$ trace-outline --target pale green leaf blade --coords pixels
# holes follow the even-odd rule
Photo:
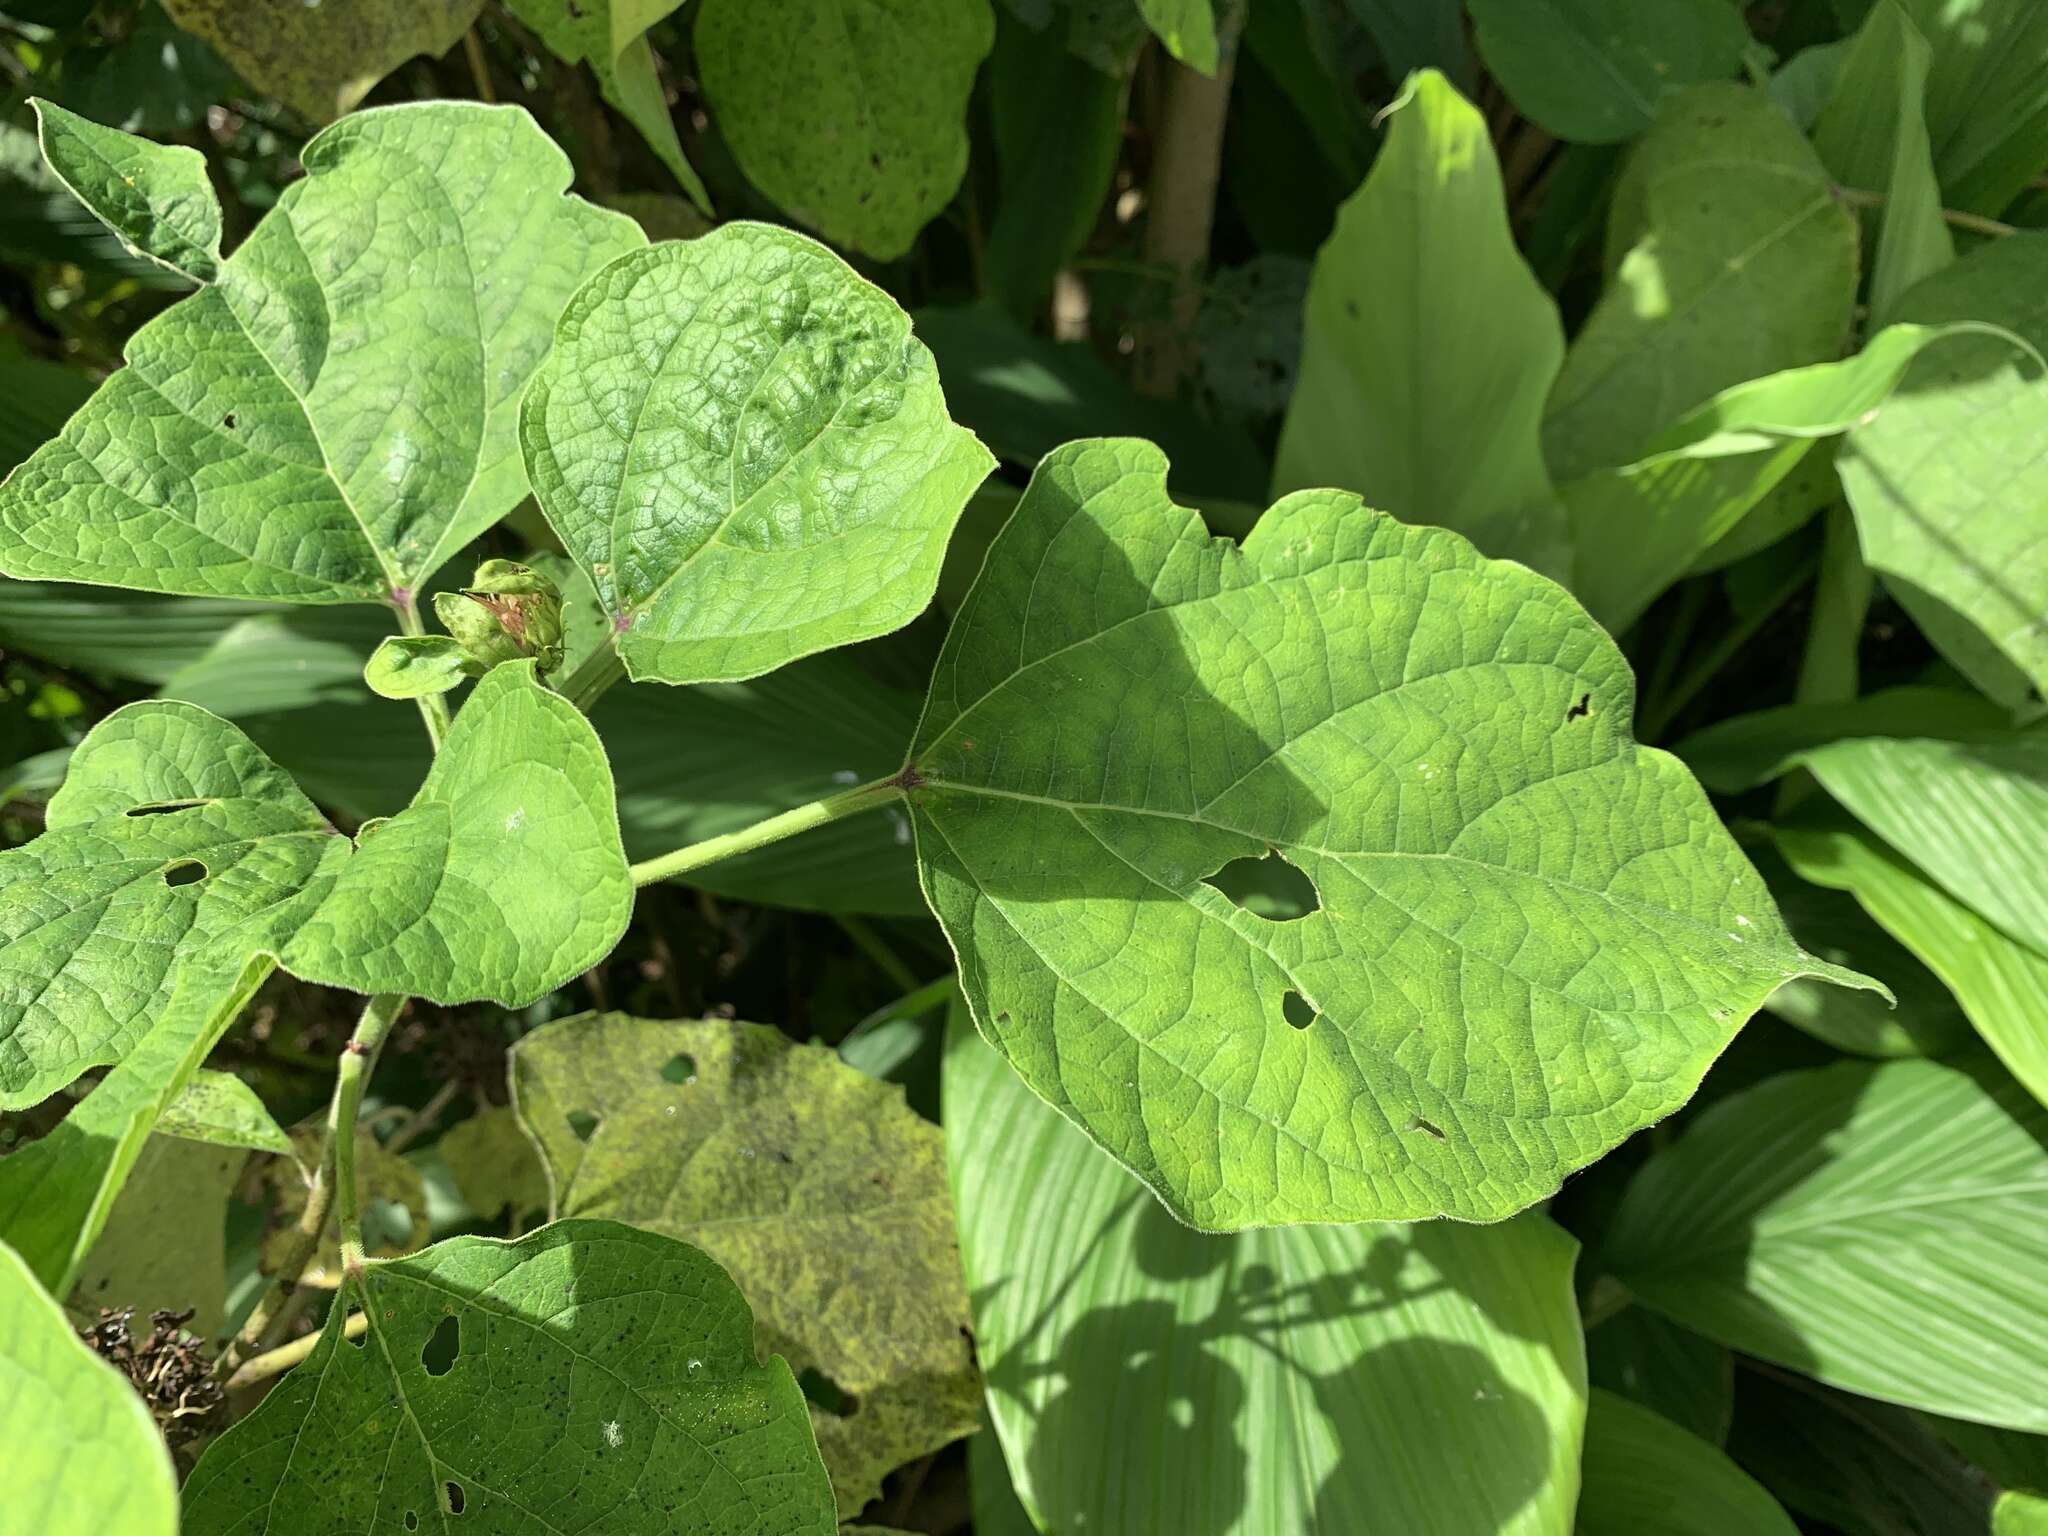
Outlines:
[[[44,1536],[177,1536],[178,1492],[170,1457],[143,1402],[113,1368],[95,1357],[76,1336],[62,1311],[13,1249],[0,1244],[0,1440],[8,1446],[7,1520],[11,1528]]]
[[[694,32],[698,69],[719,127],[747,178],[795,219],[839,245],[885,261],[904,255],[922,228],[951,201],[968,163],[965,111],[978,67],[994,43],[994,23],[988,0],[895,0],[888,7],[810,0],[699,0]]]
[[[548,1209],[549,1197],[546,1170],[513,1109],[487,1105],[446,1132],[435,1145],[466,1203],[478,1216],[490,1221],[502,1213],[523,1221]]]
[[[1326,485],[1346,489],[1398,517],[1453,528],[1492,554],[1560,575],[1570,561],[1569,534],[1543,459],[1539,431],[1544,405],[1565,354],[1558,310],[1515,248],[1486,121],[1440,74],[1427,71],[1413,77],[1392,112],[1389,136],[1364,186],[1340,208],[1335,230],[1318,254],[1305,311],[1301,368],[1282,432],[1274,478],[1275,493]]]
[[[1200,1531],[1209,1536],[1325,1531],[1370,1536],[1462,1536],[1475,1531],[1563,1535],[1570,1530],[1585,1400],[1584,1362],[1571,1282],[1576,1245],[1540,1215],[1486,1228],[1448,1223],[1276,1228],[1212,1237],[1183,1228],[1113,1161],[1027,1091],[956,1015],[944,1070],[948,1145],[991,1416],[1022,1498],[1044,1531]]]
[[[465,648],[450,635],[391,635],[382,640],[363,669],[363,680],[373,693],[388,699],[411,699],[443,694],[458,686],[473,671]]]
[[[524,399],[521,433],[529,473],[545,515],[593,583],[631,678],[680,683],[753,677],[804,655],[899,629],[930,602],[952,524],[993,461],[972,435],[949,421],[933,361],[894,302],[814,241],[767,225],[736,223],[694,241],[653,247],[617,261],[580,290],[562,317],[555,350]]]
[[[1338,492],[1298,493],[1267,511],[1240,550],[1168,500],[1163,459],[1149,444],[1110,440],[1069,445],[1043,463],[952,624],[906,773],[924,891],[955,949],[976,1024],[1032,1086],[1196,1225],[1227,1229],[1282,1221],[1502,1217],[1544,1197],[1572,1170],[1681,1105],[1732,1033],[1781,982],[1803,973],[1872,986],[1798,951],[1756,876],[1678,761],[1630,740],[1634,680],[1611,640],[1560,587],[1514,563],[1487,561],[1455,533],[1406,526]],[[1288,922],[1242,909],[1209,877],[1266,855],[1320,907]]]
[[[1776,841],[1800,877],[1848,893],[1942,980],[1960,1003],[1971,1024],[2013,1075],[2043,1103],[2048,1105],[2048,956],[2010,937],[1925,878],[1911,863],[1851,822],[1813,819],[1778,828]]]
[[[1971,1420],[2039,1432],[2048,1428],[2048,1345],[2039,1326],[2048,1290],[2048,1113],[1997,1067],[1897,1061],[1782,1074],[1714,1105],[1633,1180],[1603,1244],[1602,1262],[1638,1299],[1715,1340],[1852,1392]]]
[[[242,77],[313,123],[325,123],[352,110],[378,81],[418,54],[442,55],[455,45],[481,9],[481,0],[326,0],[314,6],[299,0],[164,0],[164,7],[179,26],[216,47]]]
[[[1633,154],[1615,191],[1608,236],[1616,270],[1574,342],[1548,402],[1544,449],[1559,482],[1638,458],[1661,430],[1721,390],[1751,379],[1835,357],[1846,335],[1857,284],[1857,232],[1854,220],[1834,199],[1826,172],[1799,131],[1764,93],[1734,84],[1708,84],[1673,97]]]
[[[62,182],[135,253],[201,283],[213,281],[220,260],[221,210],[199,151],[180,145],[162,145],[99,124],[48,101],[35,100],[39,139],[45,159]]]
[[[836,1525],[829,1486],[811,1439],[799,1387],[781,1359],[757,1363],[751,1315],[737,1288],[705,1255],[666,1238],[603,1221],[568,1221],[547,1226],[516,1242],[459,1237],[404,1259],[371,1262],[334,1308],[316,1351],[207,1451],[186,1485],[184,1536],[297,1536],[314,1528],[393,1536],[419,1531],[529,1532],[550,1530],[573,1508],[575,1528],[639,1536],[681,1530],[726,1536],[830,1536]],[[344,1317],[357,1306],[370,1321],[364,1340],[343,1342]],[[438,1332],[455,1334],[453,1361],[422,1359]]]
[[[201,1338],[211,1338],[222,1331],[227,1293],[225,1234],[228,1198],[248,1158],[242,1150],[157,1134],[149,1137],[77,1276],[71,1302],[89,1320],[99,1308],[132,1308],[140,1320],[157,1311],[192,1312],[185,1326]]]
[[[1470,6],[1478,49],[1487,66],[1521,112],[1556,137],[1586,143],[1612,143],[1634,137],[1650,125],[1664,96],[1684,87],[1735,75],[1750,39],[1740,11],[1723,0],[1473,0]]]
[[[548,350],[558,311],[582,278],[643,239],[630,220],[566,196],[570,163],[521,109],[441,102],[363,111],[317,135],[302,151],[307,170],[204,288],[147,323],[128,342],[128,360],[54,439],[0,484],[0,565],[8,574],[193,594],[321,603],[406,600],[452,553],[512,508],[528,491],[514,435],[517,398]]]
[[[1593,1391],[1586,1426],[1583,1480],[1575,1536],[1728,1536],[1797,1536],[1798,1528],[1770,1494],[1715,1446],[1651,1411],[1609,1392]]]
[[[2048,1536],[2048,1496],[2022,1491],[2008,1491],[1999,1496],[1992,1513],[1992,1536]]]
[[[295,1156],[294,1146],[253,1087],[232,1073],[201,1069],[166,1107],[155,1128],[162,1134],[219,1146],[267,1152],[288,1158]]]
[[[1214,76],[1219,64],[1219,42],[1215,0],[1137,0],[1138,9],[1148,27],[1174,57],[1199,73]]]
[[[2043,507],[2048,505],[2048,460],[2037,451],[2048,430],[2048,374],[2039,357],[2048,350],[2048,232],[2022,232],[1987,244],[1916,285],[1893,306],[1895,318],[1930,324],[1967,320],[1991,323],[2024,339],[2033,355],[1993,336],[1946,346],[1916,362],[1893,399],[1870,421],[1850,433],[1838,463],[1867,560],[1939,650],[1985,692],[2011,706],[2048,691],[2048,537],[2043,537]]]
[[[820,1373],[847,1401],[812,1408],[813,1425],[844,1515],[858,1514],[889,1471],[970,1432],[979,1421],[980,1380],[974,1364],[941,1132],[905,1106],[902,1090],[848,1067],[828,1048],[797,1045],[772,1027],[714,1021],[677,1024],[602,1013],[550,1024],[521,1041],[511,1053],[515,1103],[548,1168],[556,1217],[605,1217],[698,1245],[731,1273],[755,1310],[763,1343],[800,1373]]]
[[[1978,695],[1954,688],[1909,686],[1886,689],[1834,704],[1786,706],[1735,716],[1703,729],[1681,742],[1676,751],[1711,791],[1734,795],[1780,776],[1798,766],[1802,753],[1852,738],[1904,736],[1965,739],[1981,733],[1996,733],[2008,724],[2008,713]]]

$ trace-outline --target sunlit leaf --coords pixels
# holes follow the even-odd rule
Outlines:
[[[135,252],[203,284],[215,278],[220,260],[221,210],[207,174],[204,156],[189,147],[157,144],[96,123],[52,103],[35,101],[44,156],[65,185]]]
[[[262,1151],[288,1157],[296,1155],[291,1139],[279,1125],[254,1088],[234,1074],[203,1069],[196,1073],[165,1109],[155,1129],[165,1135],[223,1147]]]

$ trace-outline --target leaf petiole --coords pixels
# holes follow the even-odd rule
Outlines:
[[[614,634],[597,646],[555,687],[576,708],[586,713],[610,686],[624,676],[624,664],[619,655]]]
[[[357,1196],[354,1162],[357,1122],[364,1091],[390,1029],[408,1000],[402,994],[382,993],[369,999],[355,1030],[342,1053],[328,1130],[332,1145],[334,1202],[338,1217],[342,1269],[346,1275],[358,1273],[364,1260],[360,1206]]]
[[[451,723],[451,718],[446,699],[441,694],[422,694],[415,698],[433,750],[437,755]],[[416,600],[411,592],[399,590],[391,594],[401,633],[407,636],[420,636],[426,633],[419,615]]]
[[[842,818],[876,808],[905,791],[904,775],[895,774],[801,805],[740,830],[706,839],[629,867],[636,886],[644,886],[750,851]]]

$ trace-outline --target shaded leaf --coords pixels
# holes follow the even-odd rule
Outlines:
[[[1799,765],[1803,753],[1841,741],[1869,737],[1906,736],[1957,739],[1999,730],[2008,723],[2008,714],[1980,696],[1954,688],[1907,686],[1886,689],[1834,704],[1786,706],[1729,717],[1682,740],[1676,751],[1707,787],[1717,793],[1734,794],[1779,777]]]
[[[1611,1393],[1595,1390],[1591,1395],[1586,1430],[1583,1482],[1575,1531],[1578,1536],[1635,1536],[1652,1530],[1662,1536],[1717,1536],[1738,1530],[1750,1536],[1797,1536],[1798,1528],[1772,1496],[1714,1446],[1647,1409]]]
[[[1588,1376],[1592,1386],[1629,1399],[1710,1445],[1719,1446],[1726,1440],[1731,1419],[1735,1368],[1729,1350],[1682,1328],[1657,1313],[1631,1305],[1593,1327],[1586,1336]]]
[[[2030,0],[1978,0],[1966,6],[1944,0],[1906,0],[1912,17],[1931,45],[1926,111],[1942,186],[1953,206],[1985,214],[1999,213],[2048,163],[2048,13]]]
[[[428,1197],[422,1174],[406,1159],[386,1151],[370,1129],[358,1127],[354,1156],[359,1200],[364,1213],[365,1251],[371,1259],[391,1259],[420,1251],[429,1241]],[[263,1239],[261,1261],[265,1273],[275,1273],[296,1242],[295,1227],[305,1208],[310,1188],[303,1170],[318,1167],[320,1132],[307,1128],[294,1131],[295,1158],[268,1164],[263,1173],[273,1192],[269,1228]],[[338,1212],[331,1211],[317,1246],[298,1283],[326,1289],[338,1289],[343,1278],[338,1229]]]
[[[204,1339],[222,1332],[227,1292],[225,1237],[228,1198],[247,1159],[242,1150],[156,1134],[148,1139],[77,1276],[72,1303],[89,1318],[97,1308],[132,1308],[139,1319],[160,1309],[193,1314],[186,1325]]]
[[[496,1219],[501,1213],[520,1221],[548,1209],[549,1199],[546,1170],[513,1109],[485,1106],[447,1131],[435,1144],[470,1209],[485,1220]]]
[[[224,1147],[267,1152],[288,1158],[297,1155],[291,1139],[278,1124],[253,1087],[232,1073],[202,1069],[196,1073],[164,1110],[155,1130],[164,1135]]]
[[[997,540],[942,652],[907,770],[923,887],[955,950],[977,1026],[1033,1087],[1197,1225],[1219,1229],[1286,1221],[1505,1216],[1555,1190],[1562,1176],[1681,1104],[1736,1028],[1782,981],[1803,973],[1871,985],[1801,953],[1695,783],[1675,760],[1630,741],[1634,681],[1611,641],[1558,586],[1513,563],[1487,561],[1454,533],[1406,526],[1337,492],[1297,493],[1267,512],[1242,546],[1209,539],[1196,516],[1167,499],[1164,462],[1150,444],[1098,440],[1051,454]],[[1271,855],[1313,891],[1317,909],[1290,923],[1242,908],[1212,876]]]
[[[260,610],[255,604],[228,600],[174,598],[108,588],[0,579],[0,646],[95,675],[159,684],[204,655],[220,641],[224,630]],[[16,376],[7,363],[0,363],[0,380],[21,381],[24,399],[49,399],[56,385],[41,370]],[[23,457],[56,432],[70,410],[59,409],[47,432],[24,446]],[[67,406],[81,404],[91,391],[83,375],[59,369],[78,384]],[[352,617],[384,628],[379,617],[356,611]],[[420,732],[416,718],[407,723],[415,736]]]
[[[158,144],[94,122],[47,101],[35,100],[41,148],[53,171],[76,196],[114,231],[131,251],[203,284],[215,279],[220,261],[221,211],[200,152],[184,146]]]

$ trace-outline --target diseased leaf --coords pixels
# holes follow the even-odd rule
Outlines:
[[[228,1197],[247,1159],[245,1151],[157,1134],[148,1138],[78,1276],[72,1303],[89,1319],[98,1308],[131,1308],[143,1320],[159,1309],[193,1313],[185,1326],[204,1339],[222,1331],[227,1291],[225,1236]]]
[[[443,102],[364,111],[316,136],[302,151],[306,171],[203,289],[157,316],[129,339],[128,360],[54,439],[0,483],[0,569],[17,576],[128,586],[154,591],[320,603],[406,600],[457,549],[512,508],[528,490],[513,440],[516,399],[549,348],[555,317],[575,285],[611,257],[642,242],[632,221],[565,196],[570,163],[521,109]]]
[[[780,1358],[757,1364],[752,1318],[736,1286],[701,1252],[609,1221],[555,1222],[514,1243],[462,1236],[401,1260],[371,1261],[332,1308],[317,1349],[204,1454],[185,1488],[184,1536],[296,1536],[319,1529],[383,1536],[447,1529],[487,1535],[546,1530],[572,1510],[575,1528],[634,1536],[681,1530],[731,1536],[831,1536],[835,1523],[829,1485],[810,1438],[801,1391]],[[345,1314],[358,1307],[369,1322],[366,1338],[344,1342]]]
[[[964,116],[977,69],[994,44],[994,26],[988,0],[896,0],[881,6],[846,0],[700,0],[694,29],[697,63],[717,124],[747,178],[795,219],[837,244],[884,261],[900,257],[958,189],[969,158]]]
[[[952,624],[906,771],[924,891],[953,944],[977,1026],[1035,1089],[1150,1185],[1177,1215],[1205,1228],[1440,1215],[1495,1220],[1542,1198],[1573,1170],[1680,1105],[1738,1026],[1783,981],[1800,974],[1874,986],[1799,951],[1759,880],[1677,760],[1630,741],[1634,681],[1614,644],[1560,588],[1520,566],[1487,561],[1454,533],[1406,526],[1334,491],[1283,498],[1238,549],[1167,499],[1164,462],[1150,444],[1101,440],[1062,448],[1043,463]],[[1314,910],[1290,923],[1239,906],[1229,872],[1269,857]]]
[[[0,1442],[8,1446],[7,1524],[15,1530],[46,1536],[177,1536],[178,1492],[170,1456],[143,1402],[112,1367],[95,1357],[77,1337],[61,1309],[14,1250],[0,1244]]]
[[[1544,463],[1539,431],[1544,405],[1565,353],[1557,309],[1515,248],[1486,121],[1439,73],[1427,71],[1412,77],[1391,115],[1392,129],[1365,185],[1339,209],[1335,230],[1318,255],[1305,309],[1301,370],[1282,431],[1274,479],[1275,494],[1311,487],[1338,486],[1399,517],[1455,529],[1492,554],[1562,576],[1570,562],[1569,533]]]
[[[503,1213],[520,1222],[548,1209],[549,1195],[545,1168],[513,1109],[487,1105],[451,1128],[435,1145],[465,1201],[478,1216],[489,1221]]]
[[[482,0],[325,0],[310,6],[303,0],[164,0],[164,6],[178,25],[216,47],[245,79],[314,123],[325,123],[352,110],[379,80],[419,54],[442,55],[458,41],[476,17]]]
[[[678,1023],[599,1013],[551,1024],[520,1041],[511,1055],[516,1107],[548,1164],[555,1217],[607,1217],[700,1246],[732,1274],[754,1308],[764,1348],[783,1355],[800,1375],[829,1386],[811,1417],[844,1516],[878,1496],[885,1473],[970,1432],[979,1421],[980,1381],[974,1364],[940,1130],[905,1107],[902,1091],[845,1065],[827,1048],[797,1045],[773,1027],[717,1021]]]
[[[2048,232],[2025,232],[1988,243],[1913,287],[1893,307],[1896,318],[1931,324],[1968,320],[1990,323],[2023,338],[2031,353],[1993,335],[1950,344],[1929,354],[1909,370],[1895,398],[1849,436],[1838,463],[1867,560],[1937,648],[1987,694],[2011,706],[2048,691],[2048,540],[2041,536],[2041,509],[2048,504],[2048,460],[2037,451],[2048,430],[2048,374],[2039,355],[2048,348]]]
[[[688,243],[654,246],[614,263],[580,290],[561,318],[555,352],[524,398],[520,437],[540,506],[594,586],[631,678],[675,683],[750,678],[804,655],[899,629],[931,601],[946,539],[966,499],[994,462],[971,434],[949,422],[934,365],[898,306],[816,242],[766,225],[735,223]]]
[[[1126,1172],[1026,1090],[956,1013],[944,1069],[948,1148],[991,1416],[1021,1496],[1044,1531],[1197,1531],[1216,1536],[1322,1531],[1359,1536],[1464,1536],[1479,1531],[1564,1536],[1571,1528],[1585,1399],[1584,1365],[1570,1280],[1576,1245],[1538,1214],[1488,1228],[1450,1224],[1283,1227],[1212,1237],[1181,1227]]]
[[[165,1108],[155,1130],[164,1135],[224,1147],[267,1152],[286,1157],[296,1156],[292,1141],[271,1114],[254,1088],[232,1073],[200,1069]]]
[[[1754,1536],[1797,1536],[1798,1528],[1771,1495],[1714,1446],[1654,1413],[1610,1392],[1594,1390],[1587,1419],[1583,1481],[1575,1531],[1578,1536],[1636,1536],[1653,1531],[1662,1536],[1721,1536],[1738,1531]]]
[[[1722,1344],[1865,1396],[2036,1433],[2048,1427],[2048,1346],[2038,1325],[2048,1286],[2048,1113],[1989,1061],[1964,1066],[1907,1060],[1785,1073],[1716,1103],[1632,1181],[1604,1241],[1602,1262],[1638,1299]]]
[[[1835,357],[1847,332],[1857,284],[1857,232],[1854,220],[1834,199],[1826,172],[1801,134],[1764,93],[1733,84],[1707,84],[1674,96],[1630,159],[1614,195],[1607,238],[1612,277],[1570,349],[1549,401],[1543,441],[1552,474],[1562,481],[1639,458],[1660,431],[1718,392],[1742,382]]]
[[[129,250],[203,284],[214,280],[220,259],[221,209],[207,175],[204,155],[186,146],[158,144],[94,122],[47,101],[37,100],[35,106],[43,155],[61,181],[121,238]]]
[[[1736,73],[1750,38],[1740,12],[1724,0],[1473,0],[1470,5],[1479,53],[1519,111],[1558,138],[1602,145],[1630,138],[1649,127],[1666,95],[1696,83],[1725,79]]]
[[[1733,1360],[1729,1350],[1682,1328],[1657,1313],[1632,1305],[1598,1323],[1585,1337],[1589,1383],[1630,1400],[1713,1446],[1725,1443],[1732,1416]]]

